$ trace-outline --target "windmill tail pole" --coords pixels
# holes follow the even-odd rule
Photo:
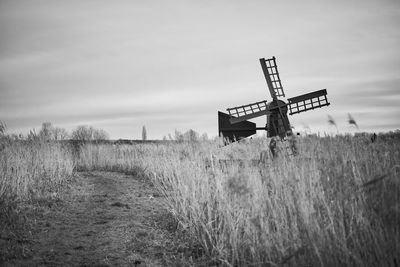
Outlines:
[[[255,128],[220,128],[220,131],[233,132],[243,132],[255,130],[267,130],[267,128],[265,127],[257,127]]]

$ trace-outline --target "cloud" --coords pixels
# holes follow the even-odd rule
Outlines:
[[[385,117],[385,125],[396,125],[397,118],[385,115],[394,113],[399,99],[398,91],[400,64],[399,50],[400,36],[397,26],[400,22],[400,4],[396,1],[329,2],[309,1],[294,3],[255,1],[250,2],[226,1],[201,2],[197,1],[132,1],[121,1],[112,4],[107,1],[41,1],[33,4],[29,1],[1,1],[0,8],[0,120],[6,120],[13,130],[28,129],[48,120],[71,127],[75,124],[94,123],[108,128],[114,138],[127,135],[146,121],[162,135],[176,127],[193,127],[214,133],[216,126],[216,111],[270,98],[257,58],[276,56],[285,92],[290,97],[328,87],[328,97],[332,103],[330,107],[294,117],[293,124],[301,120],[322,127],[327,113],[340,117],[350,112],[355,116],[360,113],[361,125],[374,125],[373,120],[381,121],[381,116]],[[372,112],[379,115],[368,117],[365,112]],[[133,125],[123,126],[131,121]]]

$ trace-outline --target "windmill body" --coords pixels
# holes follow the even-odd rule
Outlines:
[[[287,99],[287,102],[279,98],[285,97],[278,70],[276,63],[276,58],[274,57],[269,59],[261,58],[260,62],[267,84],[269,92],[272,98],[270,102],[266,100],[227,109],[228,113],[218,112],[219,133],[229,142],[233,142],[249,136],[255,134],[257,130],[263,130],[267,131],[267,137],[273,137],[278,136],[282,138],[293,133],[292,132],[288,117],[288,113],[291,115],[330,105],[327,99],[327,90],[325,89],[294,97]],[[256,124],[247,120],[262,116],[267,116],[267,122],[265,127],[257,127]]]

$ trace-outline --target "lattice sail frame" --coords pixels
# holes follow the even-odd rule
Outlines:
[[[282,85],[277,66],[275,57],[273,57],[270,59],[261,58],[260,61],[264,74],[268,86],[271,94],[272,98],[275,99],[278,97],[285,97],[285,93],[284,93]]]
[[[241,106],[226,109],[231,116],[235,116],[237,117],[232,117],[231,122],[231,123],[235,123],[264,115],[268,114],[269,113],[267,100],[263,100],[263,101],[253,103]]]
[[[327,92],[326,88],[321,90],[310,93],[298,96],[292,98],[288,98],[288,103],[287,105],[289,109],[289,114],[291,115],[322,107],[325,106],[329,106],[330,104],[327,99]]]

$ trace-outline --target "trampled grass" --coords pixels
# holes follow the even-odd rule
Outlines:
[[[320,138],[315,137],[299,138],[298,143],[298,155],[293,157],[284,144],[280,144],[280,156],[273,160],[266,151],[267,140],[258,139],[221,148],[217,142],[156,144],[127,146],[105,144],[84,146],[77,162],[81,169],[99,169],[129,172],[144,171],[167,198],[166,204],[174,215],[183,229],[190,232],[202,245],[209,256],[227,265],[256,266],[305,266],[395,266],[399,263],[400,239],[399,179],[400,165],[400,141],[393,138],[373,143],[366,139],[343,136]],[[263,161],[257,161],[261,154]]]

